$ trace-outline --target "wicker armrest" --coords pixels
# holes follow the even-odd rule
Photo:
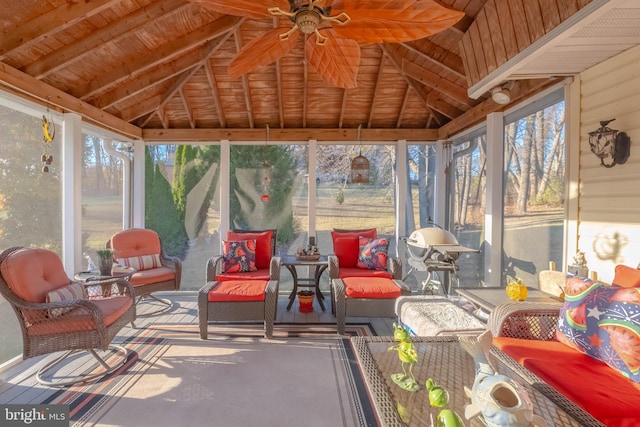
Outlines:
[[[279,281],[280,277],[281,263],[281,257],[277,256],[273,256],[271,259],[270,264],[270,275],[269,273],[270,280],[275,281]]]
[[[339,274],[339,262],[337,256],[333,255],[329,255],[328,257],[329,273],[329,278],[330,280],[335,279],[337,279]]]
[[[559,310],[562,305],[521,302],[515,302],[500,305],[493,310],[488,320],[488,329],[490,329],[494,337],[507,337],[524,339],[547,340],[555,340],[555,333],[558,320]]]
[[[387,261],[387,270],[392,274],[393,278],[393,279],[400,280],[402,279],[402,265],[401,260],[397,258],[389,257]]]
[[[206,282],[214,281],[216,276],[217,275],[222,273],[222,266],[223,256],[214,256],[207,261],[206,268]]]

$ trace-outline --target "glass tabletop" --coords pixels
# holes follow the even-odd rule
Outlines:
[[[466,426],[485,426],[484,422],[478,417],[468,420],[464,419],[464,409],[471,401],[464,391],[465,387],[471,390],[475,377],[475,364],[473,359],[458,342],[458,337],[413,337],[412,341],[418,354],[418,359],[412,370],[421,390],[415,392],[408,392],[397,386],[391,379],[393,373],[402,373],[402,367],[397,352],[388,348],[394,344],[393,337],[356,337],[352,339],[371,396],[382,425],[387,426],[429,426],[432,418],[435,420],[442,408],[431,407],[428,394],[425,389],[425,382],[429,378],[449,392],[449,408],[457,412],[463,419]],[[600,426],[601,424],[587,413],[557,393],[542,393],[550,387],[545,388],[542,380],[523,368],[505,354],[494,347],[491,352],[491,362],[498,372],[512,378],[526,389],[534,407],[534,413],[540,416],[546,421],[548,426]],[[543,384],[537,388],[532,384]]]

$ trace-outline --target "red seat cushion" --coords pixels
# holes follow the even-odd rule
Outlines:
[[[265,281],[270,279],[270,268],[262,268],[255,271],[250,272],[234,273],[222,273],[215,276],[215,280],[220,282],[224,281],[233,280],[265,280]]]
[[[265,289],[268,281],[264,280],[227,280],[229,281],[220,282],[211,289],[208,294],[208,301],[212,302],[257,301],[264,301],[265,297]]]
[[[375,228],[371,229],[356,230],[347,232],[337,231],[332,231],[331,233],[334,253],[338,259],[339,263],[339,268],[347,267],[349,268],[356,267],[360,248],[359,243],[359,236],[375,239],[377,236],[377,232]]]
[[[249,232],[236,233],[232,231],[228,231],[227,240],[231,241],[250,240],[256,240],[256,249],[255,264],[258,269],[265,268],[269,268],[273,252],[272,243],[272,239],[273,231],[269,230],[265,231],[253,233]]]
[[[557,341],[526,340],[513,338],[496,337],[493,344],[514,359],[607,426],[623,426],[640,425],[640,407],[637,403],[640,392],[640,385],[626,378],[606,364]]]
[[[364,277],[366,278],[371,277],[375,277],[391,279],[393,278],[393,275],[389,272],[385,270],[367,270],[355,267],[351,268],[344,268],[340,265],[339,272],[339,278],[356,277]]]
[[[96,327],[92,317],[87,314],[86,310],[78,308],[67,313],[54,322],[45,322],[29,326],[28,329],[28,334],[33,336],[54,334],[65,332],[74,332],[94,330]],[[104,322],[106,326],[110,326],[119,319],[133,304],[133,299],[128,296],[117,296],[113,297],[90,301],[94,304],[97,305],[103,316]]]
[[[350,277],[342,279],[345,285],[345,293],[348,298],[368,298],[387,299],[396,298],[402,295],[401,289],[390,279],[378,277]]]
[[[143,285],[165,281],[175,279],[175,273],[172,269],[165,267],[160,267],[156,268],[139,271],[132,275],[129,281],[134,286]]]

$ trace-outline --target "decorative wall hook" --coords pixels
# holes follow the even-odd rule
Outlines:
[[[630,154],[630,137],[624,132],[620,132],[606,126],[615,119],[600,121],[601,127],[595,131],[589,132],[589,143],[591,151],[599,158],[602,166],[609,168],[619,164],[624,164],[627,160]]]

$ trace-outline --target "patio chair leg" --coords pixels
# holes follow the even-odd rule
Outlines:
[[[161,306],[159,309],[146,313],[141,314],[137,312],[137,316],[148,316],[158,314],[166,311],[172,308],[172,302],[167,299],[162,299],[157,297],[152,294],[144,294],[146,295],[141,295],[137,298],[136,302],[136,306],[143,302],[146,298],[153,300],[152,302],[161,303],[164,307]]]
[[[46,364],[37,371],[36,376],[37,381],[42,384],[53,387],[64,387],[82,382],[86,382],[92,380],[102,377],[115,371],[124,365],[128,357],[128,350],[120,345],[109,345],[108,350],[119,356],[114,364],[110,365],[106,363],[104,359],[99,356],[94,349],[87,350],[97,361],[104,369],[91,374],[65,375],[60,377],[68,379],[56,381],[53,378],[55,374],[51,375],[52,379],[45,379],[45,374],[51,371],[71,355],[81,352],[85,350],[71,350],[64,353],[59,357]],[[97,364],[91,370],[97,369]]]

